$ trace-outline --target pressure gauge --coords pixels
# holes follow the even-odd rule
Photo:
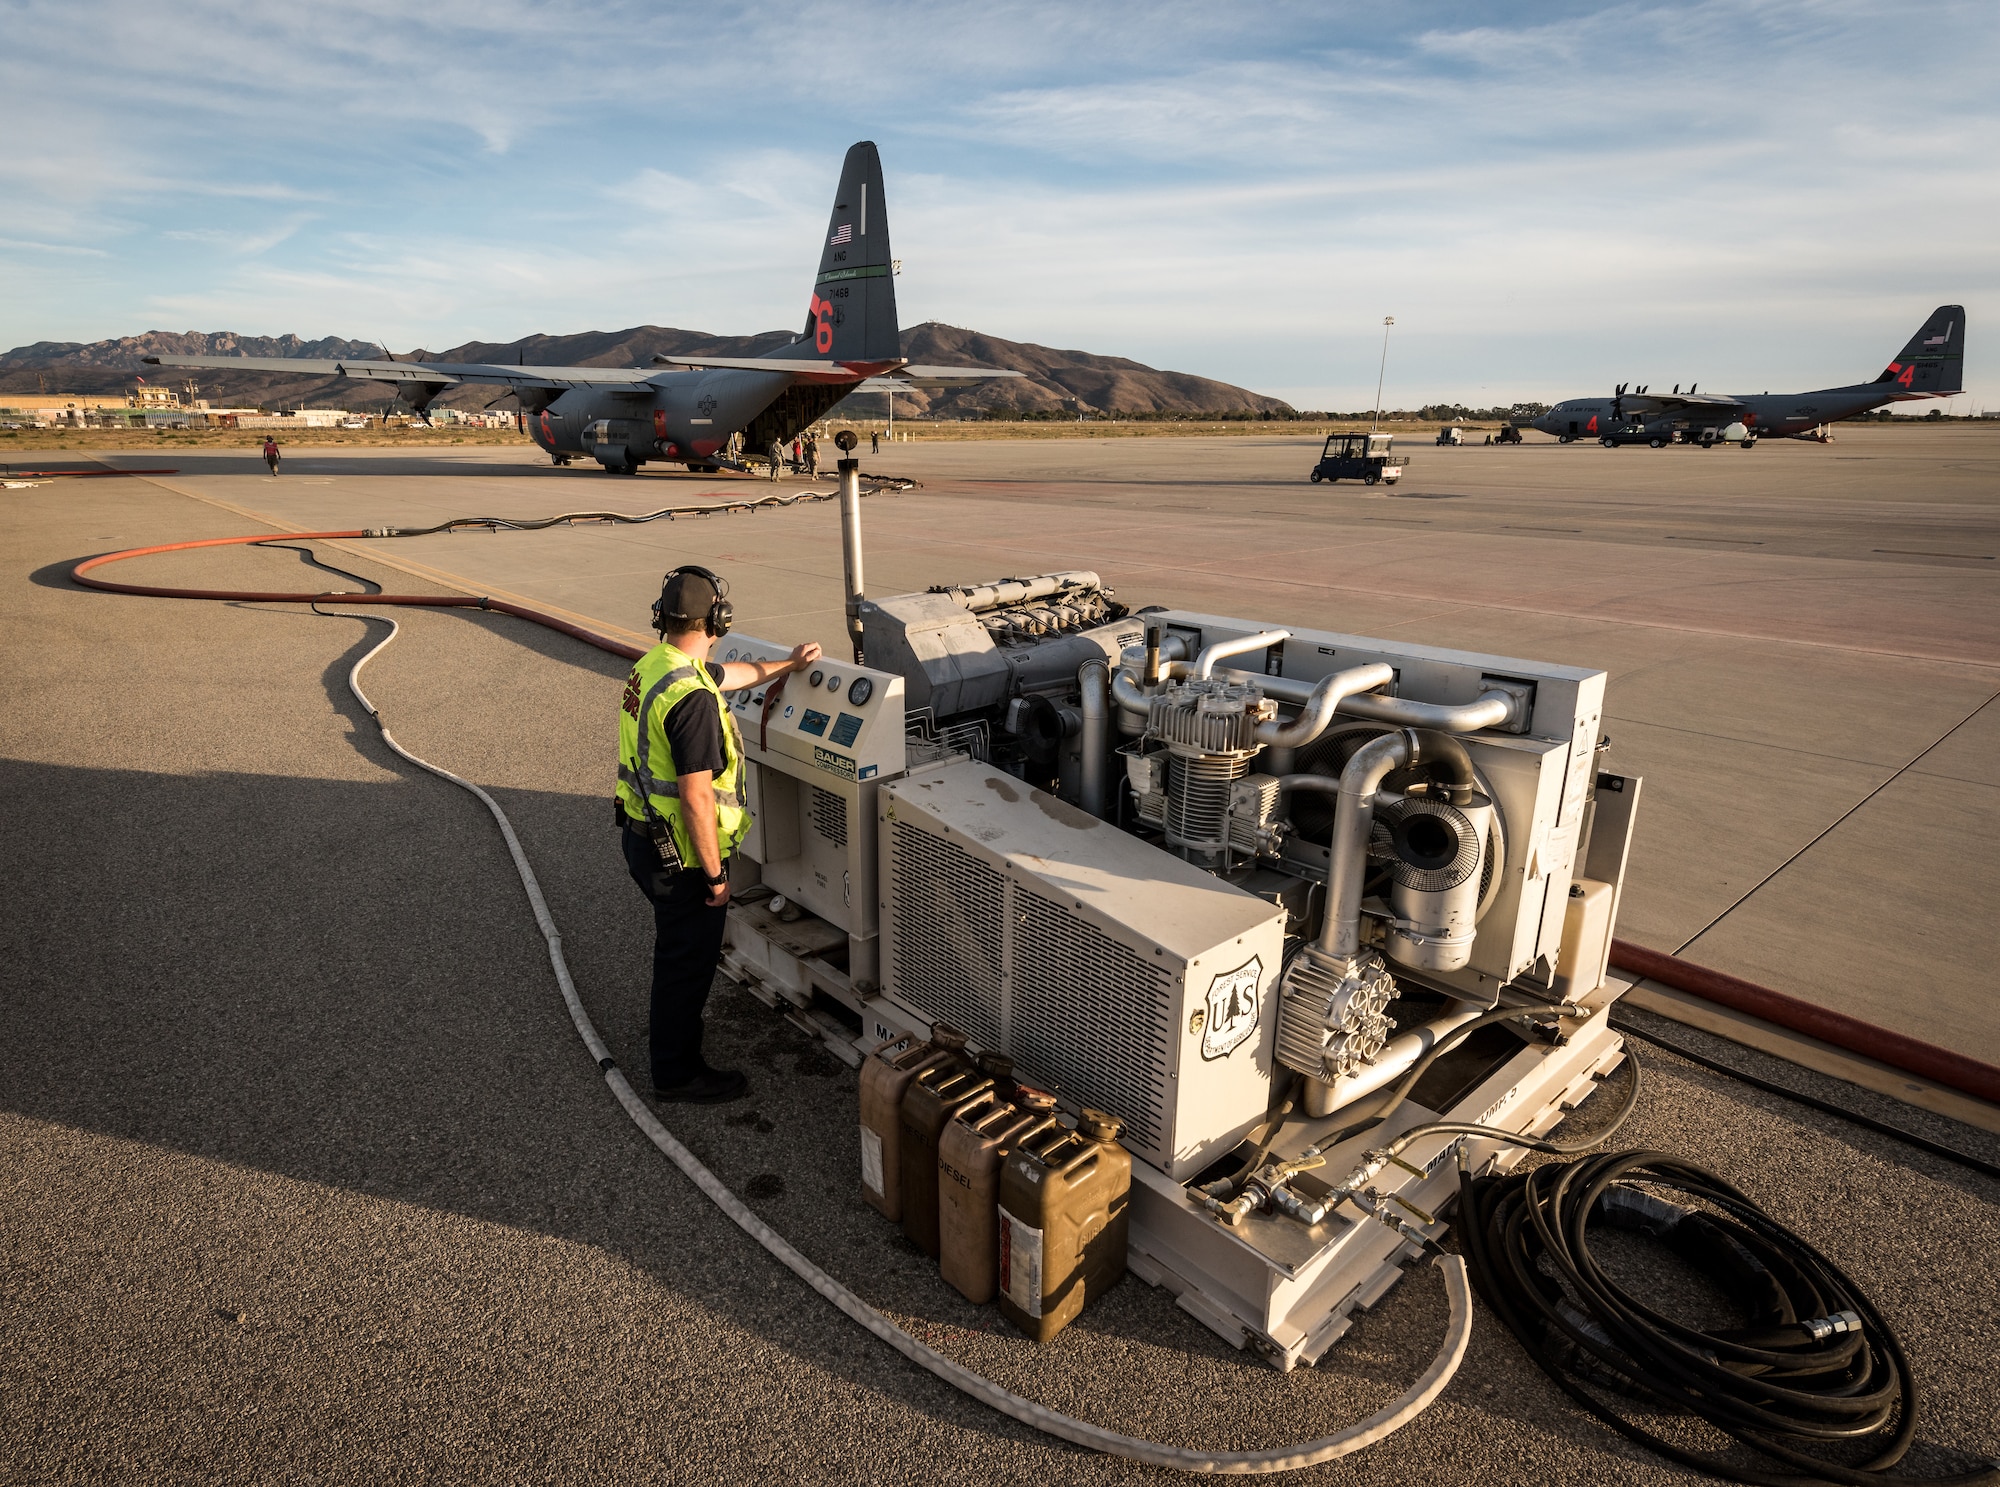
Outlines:
[[[862,676],[855,679],[848,690],[847,697],[850,704],[858,707],[867,703],[873,692],[873,681],[868,677]]]
[[[816,688],[820,686],[824,678],[824,672],[820,670],[813,670],[809,676],[809,686]]]
[[[830,692],[838,693],[841,689],[842,685],[842,680],[838,675],[827,677],[826,686]]]

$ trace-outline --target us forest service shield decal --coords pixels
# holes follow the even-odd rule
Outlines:
[[[1263,967],[1260,958],[1254,957],[1244,965],[1214,977],[1206,996],[1206,1016],[1203,1029],[1201,1055],[1205,1061],[1224,1058],[1251,1036],[1259,1023],[1260,1007],[1259,990]]]

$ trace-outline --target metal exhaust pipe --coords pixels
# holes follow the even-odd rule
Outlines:
[[[846,624],[856,665],[865,663],[861,611],[865,588],[860,518],[859,459],[843,458],[838,463],[842,542],[844,571]]]

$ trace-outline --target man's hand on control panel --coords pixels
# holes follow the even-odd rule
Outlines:
[[[788,657],[762,660],[738,660],[725,663],[720,685],[723,691],[734,691],[760,685],[774,678],[804,669],[822,658],[822,649],[816,642],[806,642],[795,646]]]

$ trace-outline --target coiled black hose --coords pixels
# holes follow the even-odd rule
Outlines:
[[[1631,1151],[1592,1156],[1505,1177],[1464,1175],[1455,1226],[1477,1291],[1558,1387],[1621,1434],[1679,1463],[1725,1479],[1774,1487],[1797,1487],[1802,1479],[1885,1487],[2000,1483],[1996,1465],[1951,1476],[1918,1479],[1890,1472],[1916,1436],[1918,1388],[1893,1329],[1853,1281],[1816,1248],[1714,1173],[1660,1151]],[[1649,1236],[1709,1278],[1742,1310],[1748,1325],[1703,1331],[1675,1321],[1610,1278],[1592,1253],[1591,1234],[1601,1224]],[[1602,1396],[1608,1392],[1631,1398],[1633,1411],[1689,1412],[1769,1459],[1773,1466],[1746,1465],[1687,1448],[1638,1424]],[[1704,1205],[1686,1208],[1647,1189],[1677,1191]]]

